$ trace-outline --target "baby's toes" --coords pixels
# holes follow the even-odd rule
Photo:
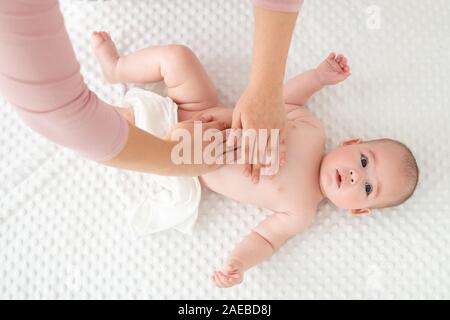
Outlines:
[[[102,32],[102,35],[105,41],[110,40],[111,40],[111,38],[108,32]]]
[[[98,33],[100,34],[99,35],[102,37],[103,41],[107,41],[108,39],[107,33],[103,31],[102,31]]]
[[[101,44],[104,40],[102,36],[99,32],[93,32],[91,36],[93,46],[96,47]]]

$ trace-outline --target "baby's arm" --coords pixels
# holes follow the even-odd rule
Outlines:
[[[296,215],[285,213],[275,213],[268,217],[238,244],[229,257],[223,269],[215,272],[212,277],[212,281],[219,287],[229,287],[241,283],[243,279],[243,274],[245,271],[267,259],[276,251],[288,240],[292,237],[301,232],[312,222],[313,214]]]
[[[333,53],[330,53],[328,57],[316,68],[302,73],[286,82],[284,86],[284,99],[286,104],[292,105],[303,106],[312,95],[327,85],[336,84],[348,78],[350,74],[350,69],[347,63],[347,58],[342,55],[337,56]]]

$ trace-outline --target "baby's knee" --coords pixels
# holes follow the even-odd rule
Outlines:
[[[172,44],[174,45],[168,45],[167,48],[167,54],[166,58],[170,61],[172,62],[176,62],[182,64],[190,65],[194,59],[196,61],[196,57],[193,51],[188,47],[184,45],[176,44]]]

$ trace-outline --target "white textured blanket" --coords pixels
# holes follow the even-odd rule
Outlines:
[[[243,285],[227,290],[214,288],[209,281],[210,274],[232,248],[267,212],[239,204],[204,189],[195,235],[189,236],[173,231],[137,239],[126,223],[125,213],[148,192],[158,192],[148,176],[104,167],[85,160],[44,140],[21,123],[4,100],[0,100],[0,298],[287,298],[450,298],[450,150],[448,141],[450,134],[450,18],[450,4],[445,0],[369,0],[349,1],[316,0],[306,1],[295,31],[287,69],[288,78],[320,62],[330,50],[348,54],[353,76],[342,85],[324,90],[311,100],[309,106],[326,125],[330,148],[343,139],[359,136],[363,138],[392,137],[407,143],[416,154],[421,170],[421,180],[415,196],[402,207],[380,211],[366,217],[352,217],[328,204],[323,205],[313,227],[287,244],[267,262],[248,272]],[[92,89],[109,102],[118,104],[127,89],[124,85],[104,85],[90,49],[90,31],[102,29],[109,31],[123,53],[154,44],[182,43],[190,46],[199,56],[219,89],[224,102],[231,105],[237,100],[246,83],[251,58],[252,12],[249,0],[69,1],[62,2],[66,23],[87,81]]]

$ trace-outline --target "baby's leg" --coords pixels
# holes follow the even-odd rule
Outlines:
[[[102,67],[103,73],[107,81],[114,83],[122,82],[145,83],[164,81],[168,89],[168,96],[177,103],[181,111],[198,112],[218,105],[219,101],[216,89],[195,54],[187,47],[180,45],[171,45],[157,46],[143,49],[125,56],[119,56],[114,43],[106,32],[93,33],[93,42],[94,52]]]

